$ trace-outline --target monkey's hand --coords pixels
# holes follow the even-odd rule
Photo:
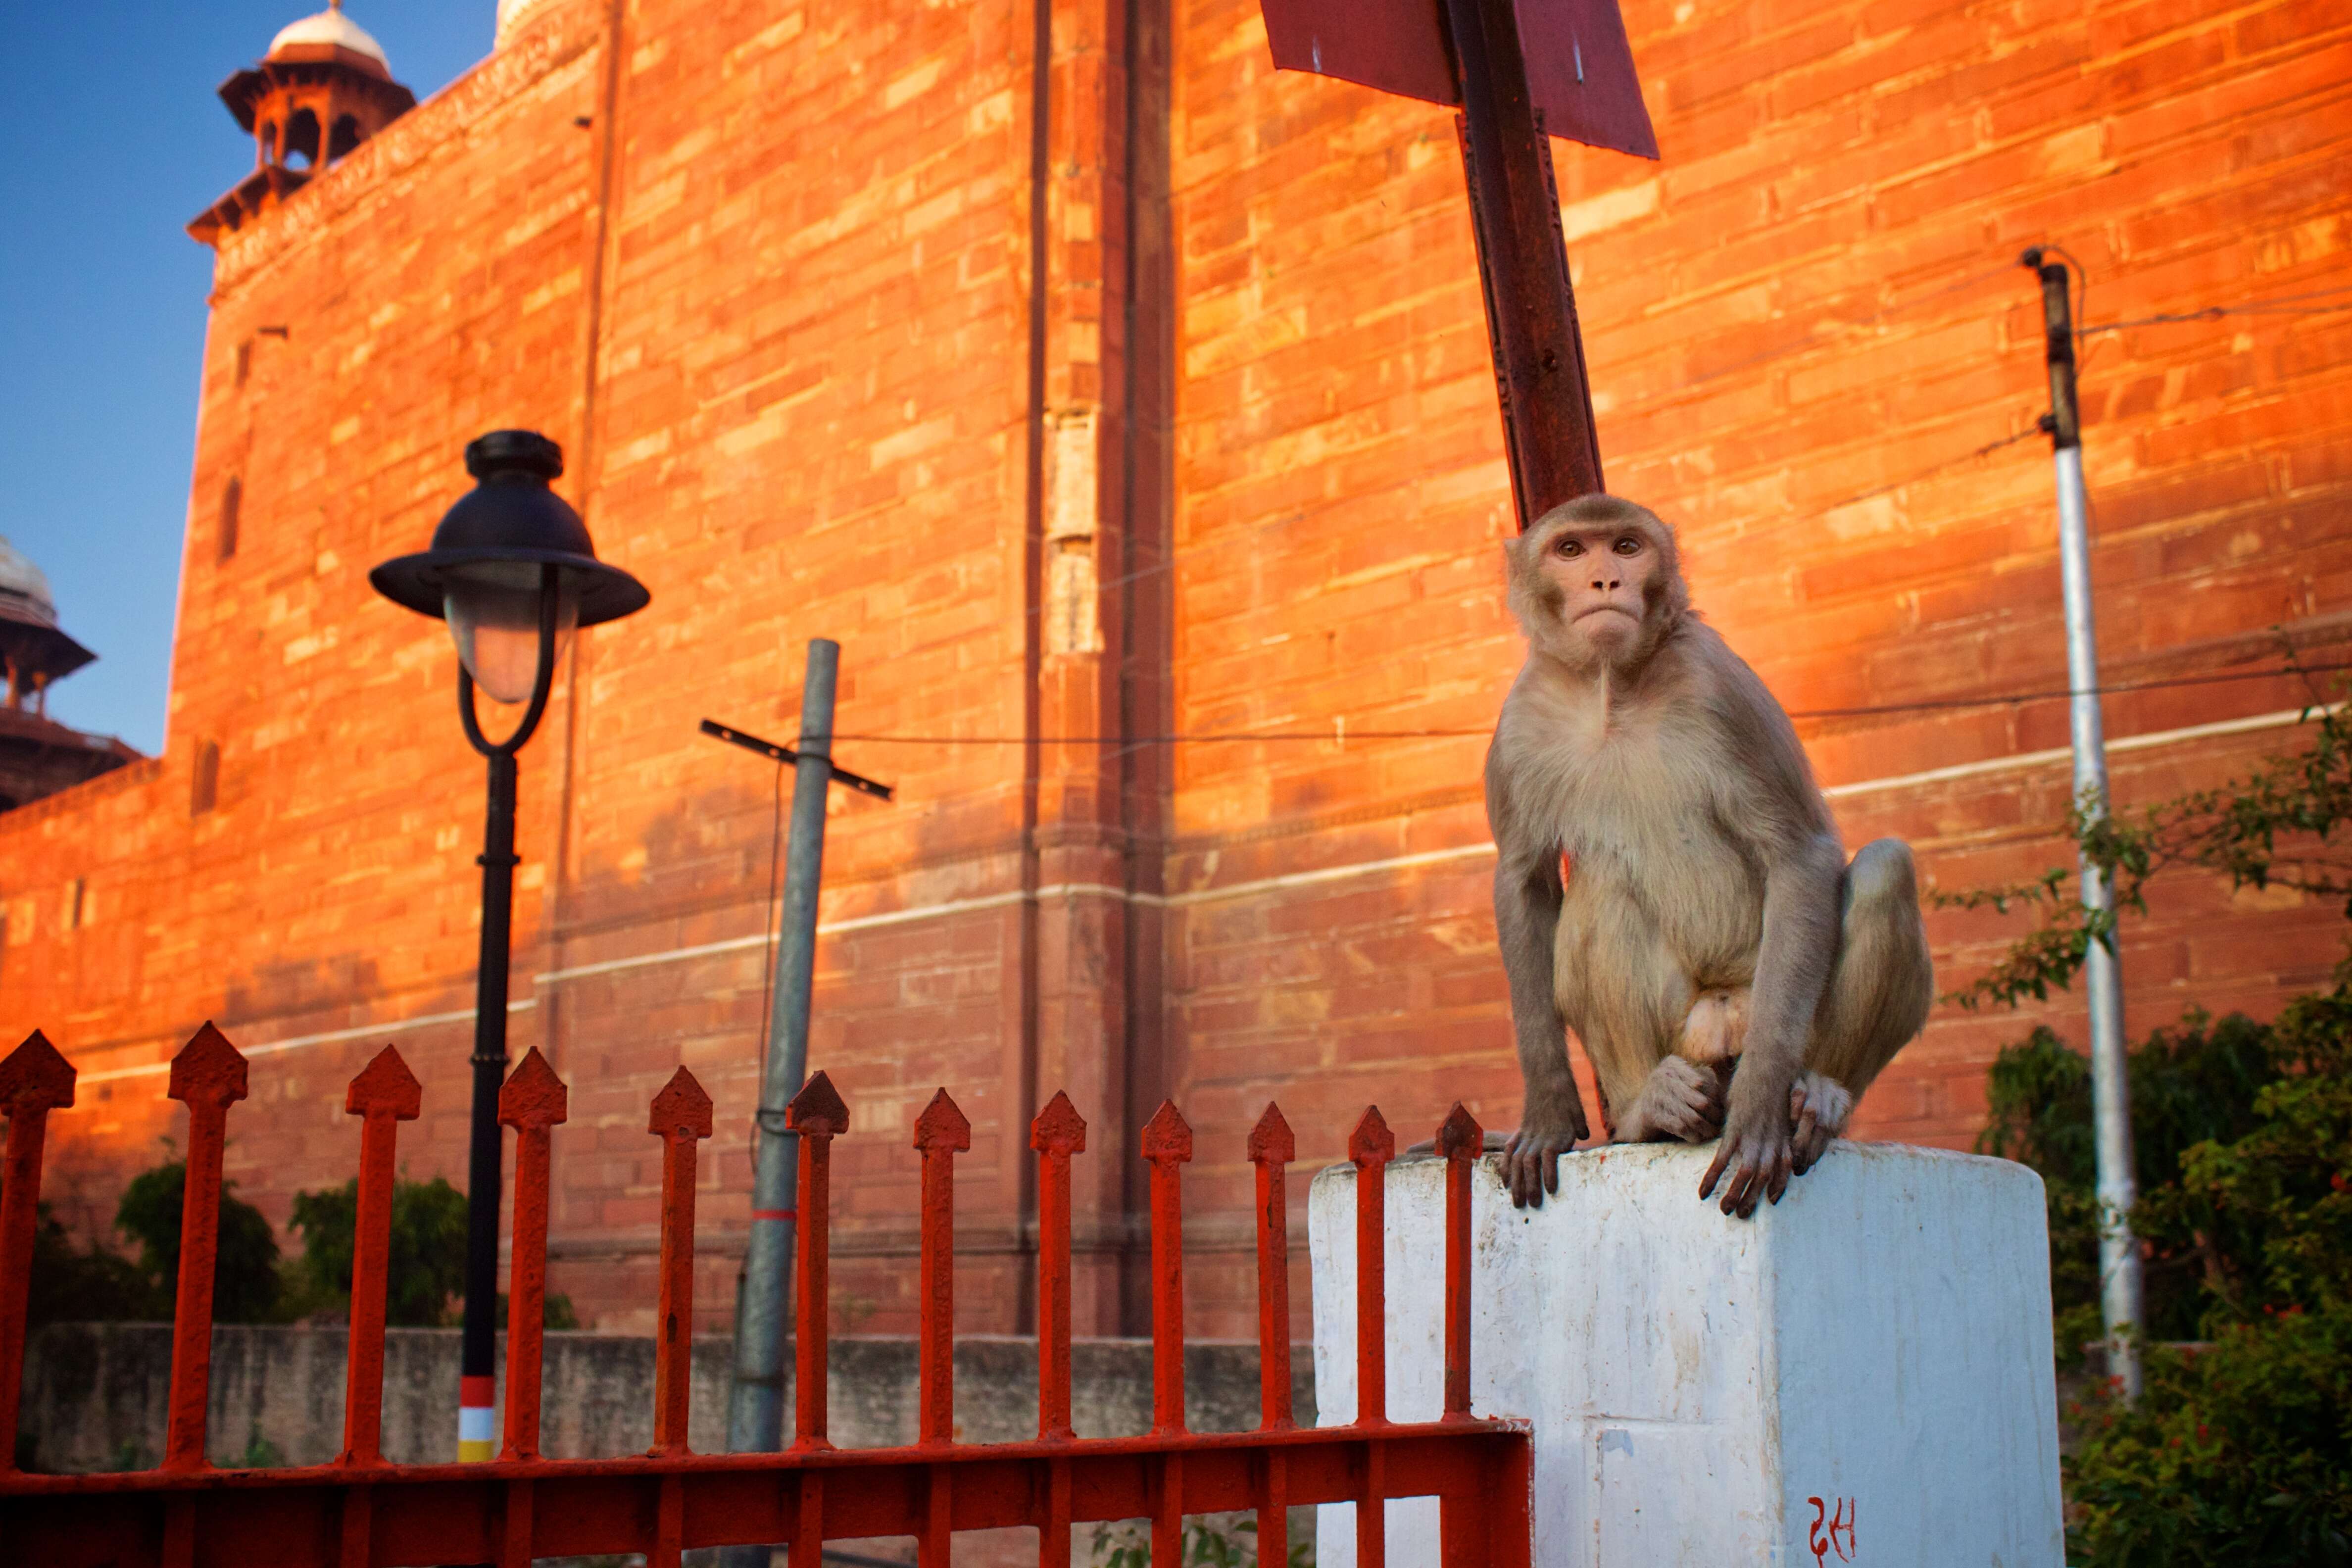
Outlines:
[[[1617,1132],[1617,1141],[1626,1142],[1680,1141],[1697,1143],[1716,1137],[1722,1127],[1725,1111],[1723,1079],[1713,1068],[1671,1054],[1659,1060]]]
[[[1794,1173],[1802,1174],[1821,1159],[1845,1127],[1853,1102],[1852,1094],[1843,1085],[1818,1072],[1811,1070],[1801,1073],[1790,1090],[1790,1114],[1793,1126]]]
[[[1504,1164],[1515,1207],[1540,1207],[1545,1194],[1558,1192],[1558,1157],[1572,1150],[1583,1130],[1576,1105],[1555,1102],[1551,1097],[1529,1094],[1521,1125],[1506,1142]]]
[[[1714,1195],[1718,1182],[1728,1173],[1720,1201],[1722,1213],[1751,1217],[1760,1198],[1779,1203],[1795,1167],[1790,1110],[1795,1090],[1793,1085],[1771,1084],[1748,1070],[1753,1056],[1733,1079],[1723,1136],[1717,1152],[1705,1174],[1698,1193],[1703,1200]]]

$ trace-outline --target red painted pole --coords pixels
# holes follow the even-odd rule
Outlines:
[[[37,1029],[0,1062],[0,1109],[10,1121],[4,1189],[0,1189],[0,1474],[15,1470],[15,1443],[20,1403],[30,1269],[37,1217],[37,1205],[48,1111],[72,1106],[77,1071]]]
[[[1286,1163],[1296,1157],[1295,1137],[1276,1104],[1270,1102],[1248,1139],[1247,1152],[1255,1168],[1262,1430],[1289,1429],[1294,1424],[1292,1409],[1286,1226]],[[1286,1465],[1282,1454],[1269,1450],[1261,1460],[1257,1512],[1259,1560],[1264,1564],[1286,1564],[1288,1559]]]
[[[830,1142],[848,1129],[849,1110],[824,1072],[814,1073],[787,1108],[787,1127],[800,1135],[799,1202],[802,1235],[797,1261],[795,1403],[795,1449],[828,1448],[829,1220]]]
[[[1038,1211],[1039,1238],[1039,1436],[1045,1439],[1066,1439],[1075,1436],[1071,1422],[1071,1207],[1070,1155],[1085,1150],[1086,1124],[1063,1091],[1058,1091],[1033,1121],[1031,1145],[1041,1156]]]
[[[1165,1100],[1141,1132],[1140,1148],[1150,1166],[1152,1274],[1153,1434],[1172,1434],[1185,1431],[1183,1264],[1181,1167],[1193,1157],[1193,1132],[1172,1101]],[[1183,1508],[1181,1458],[1171,1455],[1163,1459],[1153,1509],[1152,1550],[1155,1562],[1176,1563],[1181,1558]]]
[[[1357,1167],[1358,1400],[1357,1426],[1376,1427],[1387,1425],[1385,1369],[1384,1169],[1395,1153],[1395,1139],[1375,1106],[1367,1110],[1349,1140],[1349,1155]],[[1376,1440],[1367,1445],[1363,1488],[1356,1510],[1357,1558],[1360,1568],[1385,1568],[1385,1450]]]
[[[1249,1138],[1248,1156],[1256,1167],[1256,1214],[1262,1429],[1287,1429],[1294,1425],[1292,1407],[1286,1230],[1286,1163],[1296,1157],[1295,1136],[1276,1103],[1270,1102]],[[1261,1521],[1262,1552],[1265,1523]]]
[[[421,1086],[394,1047],[386,1047],[352,1079],[347,1089],[346,1113],[362,1117],[347,1358],[345,1434],[339,1464],[376,1465],[383,1463],[380,1446],[389,1252],[398,1121],[416,1120],[421,1113]]]
[[[682,1455],[688,1452],[691,1384],[690,1347],[693,1326],[692,1276],[698,1142],[713,1132],[712,1101],[691,1074],[681,1066],[652,1101],[648,1131],[664,1141],[659,1268],[659,1314],[656,1329],[656,1452]]]
[[[950,1446],[954,1438],[953,1404],[954,1258],[953,1161],[955,1153],[971,1149],[971,1123],[942,1087],[915,1122],[914,1144],[921,1155],[920,1242],[919,1444]],[[923,1517],[918,1537],[919,1568],[950,1568],[952,1539],[952,1500],[950,1467],[938,1464],[929,1470]]]
[[[499,1121],[517,1131],[509,1303],[505,1436],[502,1459],[537,1458],[541,1424],[552,1126],[568,1119],[568,1090],[536,1047],[531,1047],[501,1087],[499,1101]]]
[[[1357,1258],[1358,1425],[1386,1425],[1384,1236],[1384,1167],[1395,1155],[1395,1138],[1376,1107],[1369,1108],[1349,1139],[1349,1156],[1357,1168]]]
[[[953,1157],[971,1147],[971,1123],[942,1087],[916,1121],[914,1145],[921,1154],[920,1346],[919,1351],[920,1405],[919,1442],[944,1445],[953,1441],[954,1223],[953,1202]]]
[[[166,1439],[163,1470],[192,1470],[205,1468],[214,1294],[227,1107],[247,1096],[247,1063],[208,1021],[172,1060],[166,1094],[188,1105],[189,1124]]]
[[[1476,1163],[1484,1152],[1484,1131],[1474,1116],[1457,1101],[1438,1131],[1435,1142],[1437,1152],[1447,1161],[1445,1241],[1444,1420],[1470,1420],[1471,1344],[1470,1290],[1472,1180]]]
[[[1150,1165],[1152,1263],[1153,1433],[1180,1433],[1185,1430],[1183,1267],[1181,1166],[1193,1157],[1193,1132],[1172,1101],[1164,1101],[1141,1132],[1141,1152]]]

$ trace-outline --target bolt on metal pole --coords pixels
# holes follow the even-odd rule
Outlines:
[[[739,1302],[729,1430],[730,1451],[775,1451],[781,1445],[785,1332],[792,1322],[789,1287],[795,1245],[798,1138],[784,1126],[785,1107],[802,1088],[805,1074],[827,798],[833,775],[830,753],[840,645],[817,637],[807,647],[780,934],[775,962],[768,1052],[757,1119],[752,1217]],[[721,1553],[724,1568],[767,1568],[770,1548],[735,1545]]]
[[[2142,1384],[2138,1331],[2143,1320],[2142,1260],[2130,1224],[2137,1187],[2118,955],[2114,934],[2114,893],[2103,868],[2085,855],[2081,861],[2082,900],[2088,917],[2105,927],[2107,934],[2088,943],[2084,967],[2091,1038],[2102,1304],[2108,1372],[2127,1400],[2137,1401]],[[2068,268],[2035,249],[2025,252],[2024,263],[2038,274],[2042,290],[2052,409],[2050,419],[2059,514],[2059,539],[2068,660],[2075,799],[2088,820],[2104,818],[2108,800],[2087,540],[2087,500],[2083,474]]]

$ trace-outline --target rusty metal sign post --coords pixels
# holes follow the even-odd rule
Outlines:
[[[1455,108],[1476,240],[1508,461],[1520,529],[1562,501],[1603,489],[1601,464],[1549,150],[1550,134],[1655,160],[1658,153],[1616,0],[1261,0],[1276,68],[1310,71]]]
[[[956,1531],[1024,1526],[1037,1530],[1040,1568],[1072,1568],[1074,1524],[1150,1518],[1156,1562],[1174,1564],[1186,1514],[1255,1510],[1262,1563],[1287,1562],[1286,1507],[1352,1501],[1358,1563],[1381,1568],[1388,1500],[1434,1495],[1441,1500],[1438,1568],[1530,1568],[1532,1547],[1530,1427],[1471,1413],[1470,1186],[1482,1131],[1458,1104],[1437,1133],[1449,1180],[1444,1253],[1445,1400],[1436,1422],[1393,1422],[1386,1416],[1383,1173],[1397,1142],[1377,1109],[1367,1110],[1347,1143],[1358,1174],[1357,1416],[1345,1426],[1297,1428],[1290,1406],[1286,1174],[1296,1143],[1278,1109],[1269,1106],[1245,1145],[1255,1172],[1263,1410],[1254,1430],[1194,1433],[1186,1423],[1181,1188],[1195,1134],[1173,1103],[1162,1103],[1139,1139],[1151,1173],[1153,1428],[1136,1437],[1079,1437],[1072,1429],[1070,1162],[1088,1148],[1083,1116],[1058,1092],[1029,1129],[1040,1171],[1038,1434],[1028,1442],[958,1443],[953,1418],[953,1158],[972,1144],[970,1121],[942,1089],[910,1129],[922,1163],[919,1427],[912,1445],[845,1450],[827,1436],[831,1145],[852,1131],[850,1109],[821,1071],[791,1101],[805,1231],[798,1256],[793,1434],[784,1451],[698,1455],[688,1447],[695,1205],[699,1144],[713,1132],[712,1101],[683,1068],[652,1099],[646,1133],[663,1143],[654,1447],[640,1456],[552,1459],[540,1450],[551,1137],[567,1121],[568,1089],[536,1048],[505,1079],[498,1110],[518,1136],[504,1446],[488,1463],[411,1465],[386,1460],[381,1438],[388,1232],[398,1124],[419,1116],[423,1091],[395,1049],[383,1048],[349,1086],[360,1172],[343,1452],[326,1465],[217,1469],[207,1459],[213,1281],[227,1115],[247,1089],[247,1061],[207,1023],[172,1062],[167,1093],[189,1106],[188,1162],[165,1457],[152,1471],[27,1475],[0,1449],[0,1558],[52,1568],[190,1568],[251,1562],[277,1568],[370,1568],[465,1562],[522,1568],[546,1557],[642,1552],[649,1568],[677,1568],[688,1549],[785,1542],[793,1563],[815,1568],[829,1540],[912,1534],[922,1568],[949,1568]],[[13,1424],[23,1366],[25,1308],[48,1115],[74,1105],[75,1070],[37,1032],[0,1062],[0,1111],[10,1123],[0,1209],[0,1419]]]

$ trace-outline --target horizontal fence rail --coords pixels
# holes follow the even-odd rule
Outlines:
[[[1348,1143],[1359,1173],[1357,1419],[1344,1426],[1297,1428],[1290,1407],[1286,1171],[1296,1140],[1272,1104],[1246,1141],[1256,1174],[1263,1420],[1251,1432],[1195,1434],[1185,1428],[1181,1169],[1193,1155],[1193,1131],[1170,1101],[1140,1134],[1151,1180],[1153,1429],[1140,1436],[1083,1439],[1071,1431],[1071,1159],[1086,1151],[1086,1121],[1059,1092],[1032,1122],[1038,1178],[1039,1436],[1030,1442],[976,1445],[953,1441],[952,1159],[971,1144],[970,1122],[942,1089],[912,1126],[921,1164],[919,1438],[911,1447],[842,1450],[827,1441],[828,1194],[832,1142],[849,1131],[850,1110],[824,1072],[814,1074],[786,1112],[798,1139],[804,1238],[797,1258],[796,1430],[782,1453],[699,1455],[687,1444],[698,1145],[712,1132],[712,1101],[682,1067],[653,1099],[648,1131],[664,1143],[654,1447],[646,1455],[553,1460],[538,1453],[551,1133],[567,1118],[567,1089],[535,1048],[506,1080],[499,1115],[517,1134],[504,1447],[495,1461],[394,1465],[380,1453],[389,1233],[398,1124],[420,1115],[423,1089],[394,1048],[386,1047],[350,1083],[345,1109],[362,1121],[343,1452],[325,1466],[221,1469],[205,1460],[215,1266],[227,1111],[248,1092],[247,1059],[209,1023],[173,1059],[166,1094],[188,1105],[187,1164],[166,1443],[155,1470],[88,1475],[28,1475],[0,1458],[0,1561],[63,1568],[384,1567],[465,1563],[526,1568],[534,1557],[644,1552],[650,1568],[673,1568],[688,1547],[785,1542],[793,1563],[815,1568],[825,1540],[913,1535],[922,1568],[947,1568],[954,1532],[1015,1526],[1037,1530],[1041,1566],[1070,1568],[1074,1523],[1149,1518],[1155,1563],[1174,1568],[1186,1514],[1255,1510],[1261,1563],[1287,1563],[1287,1507],[1354,1502],[1358,1563],[1384,1568],[1384,1503],[1402,1497],[1438,1497],[1443,1568],[1528,1568],[1530,1444],[1524,1424],[1477,1418],[1469,1411],[1469,1190],[1482,1131],[1458,1104],[1438,1131],[1437,1152],[1448,1161],[1444,1414],[1433,1424],[1386,1420],[1382,1175],[1396,1142],[1377,1109],[1368,1110]],[[10,1124],[0,1212],[0,1432],[14,1434],[20,1403],[29,1268],[48,1112],[73,1105],[76,1070],[37,1031],[0,1063],[0,1108]]]

